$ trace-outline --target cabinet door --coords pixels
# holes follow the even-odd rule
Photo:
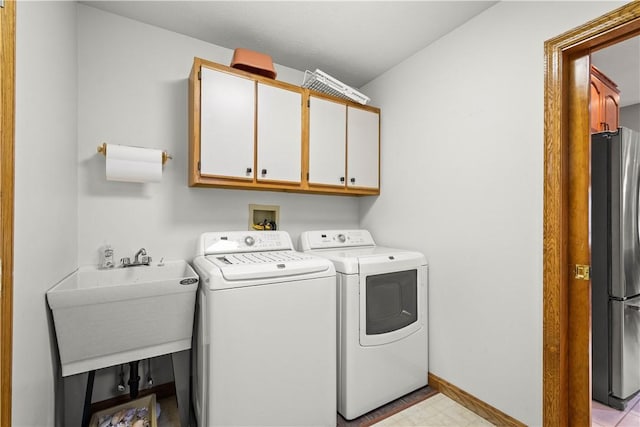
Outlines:
[[[356,187],[379,188],[379,114],[374,112],[349,106],[347,117],[347,173],[348,177],[347,182],[347,187]]]
[[[610,90],[605,92],[603,100],[603,105],[602,109],[603,115],[603,121],[605,124],[605,130],[609,130],[614,131],[618,128],[619,114],[619,95]]]
[[[590,122],[591,132],[614,131],[619,127],[619,111],[620,93],[615,83],[594,66],[592,66],[590,80]]]
[[[601,112],[602,86],[598,80],[592,77],[590,84],[590,123],[591,133],[598,133],[601,129]]]
[[[335,102],[310,96],[309,103],[309,184],[336,185],[345,186],[346,129],[346,106]]]
[[[269,180],[295,182],[301,182],[301,155],[302,139],[301,124],[302,112],[301,108],[302,100],[302,93],[258,83],[257,120],[257,161],[258,169],[256,175],[259,180]]]
[[[254,150],[255,84],[253,80],[201,67],[201,101],[200,112],[201,116],[200,141],[200,171],[202,175],[218,176],[253,179]]]

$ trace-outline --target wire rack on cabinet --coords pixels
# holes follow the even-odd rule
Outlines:
[[[342,98],[354,101],[364,105],[371,100],[370,98],[358,91],[343,83],[337,79],[318,69],[313,72],[306,70],[305,72],[302,87],[314,90]]]

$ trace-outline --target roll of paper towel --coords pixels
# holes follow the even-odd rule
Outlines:
[[[106,179],[112,181],[141,182],[160,182],[162,175],[162,150],[111,144],[107,144],[106,155]]]

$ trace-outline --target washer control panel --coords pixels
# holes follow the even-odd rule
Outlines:
[[[202,234],[199,239],[197,255],[205,255],[226,254],[244,252],[257,252],[287,250],[294,250],[291,239],[287,232],[283,231],[259,231],[255,232],[243,231],[232,231],[230,232],[211,232]]]
[[[302,233],[300,238],[302,250],[319,249],[327,249],[349,247],[376,246],[370,233],[366,230],[321,230],[319,231],[310,231]]]

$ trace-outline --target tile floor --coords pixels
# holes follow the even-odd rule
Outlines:
[[[477,427],[494,425],[442,394],[439,393],[371,426],[373,427],[444,427],[448,426],[457,427]],[[174,396],[158,400],[161,407],[161,413],[158,419],[157,427],[180,427],[180,423]]]
[[[446,426],[461,427],[469,427],[492,426],[493,424],[442,394],[439,393],[371,426],[373,427],[442,427]],[[594,401],[591,406],[592,427],[640,427],[640,394],[630,403],[625,412],[614,409]],[[158,400],[161,410],[158,419],[158,427],[180,427],[180,418],[177,411],[175,396]]]
[[[629,404],[626,411],[621,411],[614,409],[595,401],[592,402],[592,408],[591,412],[592,416],[592,427],[640,427],[640,394],[638,394]]]
[[[157,427],[181,427],[180,419],[178,411],[176,397],[174,396],[170,396],[165,398],[160,399],[156,402],[160,405],[160,414],[157,421]]]
[[[371,426],[373,427],[408,427],[412,426],[429,427],[442,427],[446,426],[463,427],[469,427],[492,426],[494,425],[441,393],[439,393]]]
[[[442,427],[446,426],[459,427],[471,427],[492,426],[494,425],[442,394],[439,393],[371,426],[373,427]],[[592,427],[640,427],[640,393],[629,405],[625,412],[616,410],[594,401],[592,405]],[[158,419],[157,427],[180,427],[180,423],[174,395],[158,401],[161,407],[161,413]]]

